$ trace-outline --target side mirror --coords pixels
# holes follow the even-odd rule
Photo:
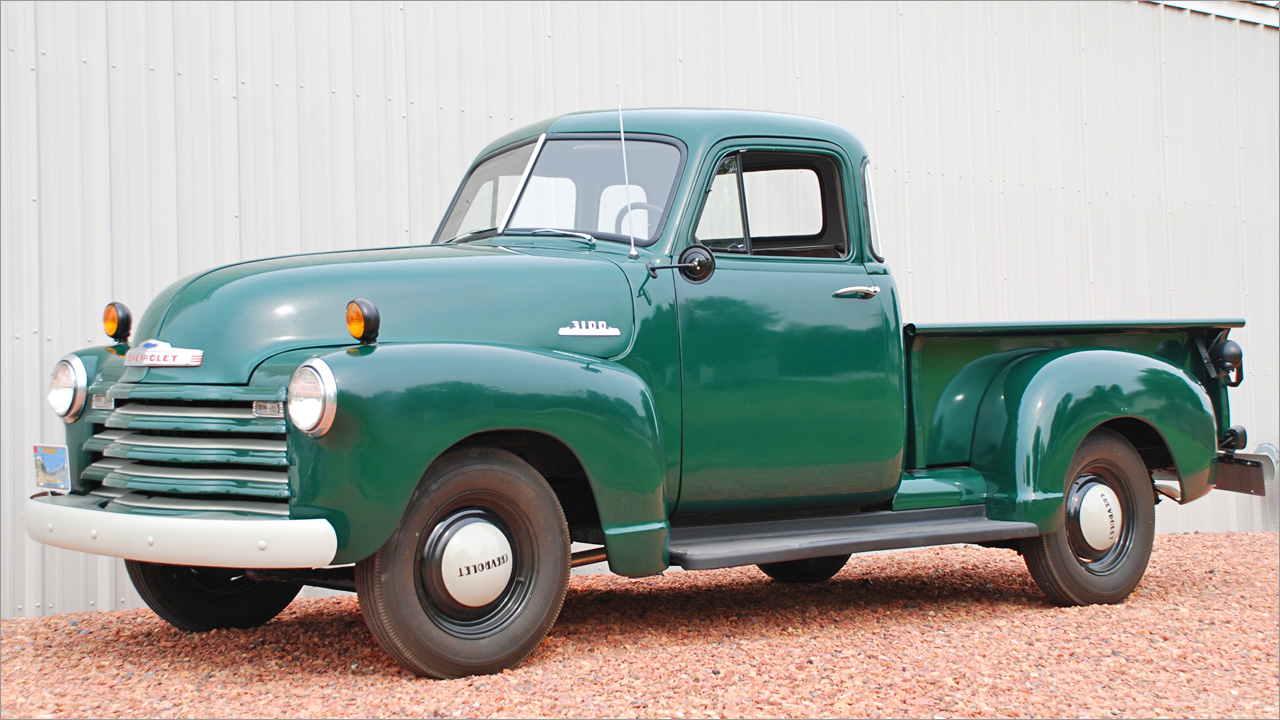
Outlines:
[[[680,253],[677,263],[668,265],[655,265],[649,262],[645,265],[651,278],[656,278],[658,269],[679,269],[686,280],[693,284],[701,284],[711,277],[715,269],[715,261],[714,254],[706,246],[699,244],[693,244]]]

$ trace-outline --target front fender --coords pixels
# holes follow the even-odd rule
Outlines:
[[[1165,440],[1181,482],[1184,502],[1203,495],[1210,490],[1210,470],[1215,451],[1215,419],[1210,399],[1203,388],[1178,368],[1162,360],[1139,353],[1102,349],[1068,349],[1043,352],[1016,360],[999,373],[981,401],[973,441],[973,466],[987,478],[989,515],[994,519],[1034,522],[1044,533],[1055,531],[1061,520],[1065,478],[1073,455],[1086,435],[1103,423],[1118,418],[1134,418],[1149,424]]]
[[[554,351],[479,344],[432,343],[364,347],[319,354],[333,371],[337,386],[337,411],[330,432],[315,440],[291,428],[289,440],[296,462],[291,480],[295,485],[294,517],[321,517],[333,523],[338,535],[337,563],[359,561],[383,545],[402,516],[412,492],[431,463],[455,443],[477,433],[494,430],[529,430],[553,436],[570,448],[581,461],[596,498],[612,570],[620,574],[644,576],[666,568],[667,531],[662,440],[655,405],[649,389],[635,373],[612,362]]]

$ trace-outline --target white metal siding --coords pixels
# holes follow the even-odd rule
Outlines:
[[[1234,334],[1246,352],[1246,383],[1232,394],[1234,419],[1250,428],[1253,441],[1280,441],[1280,306],[1276,278],[1280,262],[1280,93],[1276,27],[1154,4],[1125,2],[965,3],[583,3],[4,2],[0,56],[0,471],[0,616],[134,606],[137,602],[119,561],[45,548],[22,532],[22,499],[32,491],[31,445],[63,440],[61,424],[42,402],[48,374],[57,358],[79,347],[103,344],[98,313],[114,299],[141,313],[158,290],[181,277],[219,264],[283,253],[428,241],[467,163],[483,144],[511,129],[563,112],[617,106],[656,106],[732,107],[790,112],[830,119],[852,128],[873,152],[885,247],[902,289],[906,319],[917,321],[1108,319],[1246,316],[1250,325]],[[1160,531],[1276,528],[1275,493],[1264,501],[1220,492],[1183,508],[1160,505]]]

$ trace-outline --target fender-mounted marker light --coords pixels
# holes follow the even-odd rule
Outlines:
[[[372,344],[377,340],[380,324],[380,314],[372,302],[361,298],[356,298],[349,302],[346,309],[346,324],[351,335],[363,344]]]
[[[131,314],[126,306],[118,302],[112,302],[107,305],[103,314],[103,328],[107,335],[118,343],[126,342],[130,334],[132,321]]]

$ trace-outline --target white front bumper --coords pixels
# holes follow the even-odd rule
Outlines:
[[[332,525],[324,519],[293,519],[250,516],[228,512],[195,512],[184,515],[152,515],[108,509],[109,498],[99,496],[53,495],[41,493],[25,501],[26,531],[31,538],[52,546],[89,553],[157,563],[253,569],[272,568],[311,568],[329,565],[337,552],[337,537]]]

